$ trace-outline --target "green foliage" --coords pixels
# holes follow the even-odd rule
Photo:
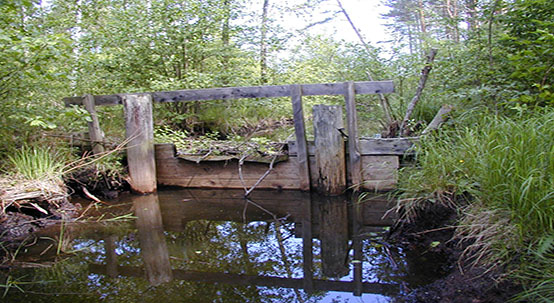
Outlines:
[[[64,166],[63,158],[54,152],[50,148],[40,147],[32,147],[23,146],[21,150],[8,157],[10,164],[12,165],[16,175],[21,176],[29,180],[48,180],[62,177]]]
[[[444,130],[431,137],[424,137],[418,145],[417,167],[403,169],[400,181],[404,205],[410,215],[421,205],[421,201],[452,203],[453,197],[469,194],[475,198],[466,213],[466,217],[459,228],[462,234],[472,239],[480,239],[472,246],[479,247],[479,254],[489,256],[486,261],[492,264],[506,264],[523,255],[516,275],[529,289],[521,298],[552,301],[552,271],[537,271],[537,264],[552,266],[551,256],[554,231],[554,147],[552,141],[554,137],[554,111],[548,109],[514,119],[483,114],[479,119],[472,116],[470,126]],[[500,228],[504,231],[498,234]]]

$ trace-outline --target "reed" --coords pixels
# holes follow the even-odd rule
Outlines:
[[[528,291],[521,298],[537,300],[542,303],[554,299],[552,272],[537,270],[537,264],[548,264],[551,269],[554,264],[553,258],[544,258],[545,252],[552,253],[554,238],[554,110],[548,109],[525,117],[511,118],[483,115],[475,125],[443,131],[423,139],[418,147],[417,166],[403,170],[400,175],[401,203],[409,216],[426,203],[445,203],[460,210],[464,214],[458,228],[458,235],[473,242],[468,252],[478,261],[487,264],[507,264],[517,258],[521,264],[513,277],[521,281]],[[455,197],[472,196],[468,206],[455,205]],[[551,243],[546,250],[544,243]]]

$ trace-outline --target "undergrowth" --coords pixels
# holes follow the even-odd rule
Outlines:
[[[554,111],[550,109],[523,117],[511,118],[482,115],[476,124],[442,131],[422,139],[418,146],[417,166],[402,170],[399,187],[402,193],[400,201],[408,216],[412,214],[427,201],[452,205],[456,196],[469,195],[473,198],[467,207],[458,206],[463,215],[457,230],[460,237],[473,243],[466,252],[474,261],[486,266],[510,266],[510,276],[520,282],[527,291],[517,298],[540,302],[550,302],[554,300],[554,281],[551,270],[538,270],[538,264],[545,268],[554,268],[554,160]]]

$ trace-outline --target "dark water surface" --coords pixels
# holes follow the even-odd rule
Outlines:
[[[325,197],[294,191],[255,191],[249,199],[243,199],[243,191],[219,190],[185,190],[165,189],[154,195],[142,196],[127,195],[109,203],[116,206],[89,209],[88,214],[94,215],[84,223],[67,223],[47,231],[20,248],[15,258],[18,269],[3,270],[4,289],[9,286],[9,291],[1,300],[9,302],[392,302],[408,289],[433,281],[425,269],[433,262],[409,258],[399,249],[386,243],[383,238],[392,219],[380,219],[391,204],[382,196],[352,197]]]

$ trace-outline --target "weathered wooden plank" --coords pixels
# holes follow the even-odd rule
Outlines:
[[[362,156],[361,158],[362,188],[372,190],[376,190],[378,191],[394,189],[397,183],[397,173],[399,165],[399,161],[398,156]]]
[[[88,93],[84,98],[83,102],[87,111],[88,111],[91,117],[91,121],[88,124],[89,135],[91,142],[93,154],[99,154],[104,152],[103,140],[104,140],[102,131],[100,127],[97,113],[95,108],[95,104],[94,97]]]
[[[298,172],[300,181],[299,187],[301,190],[308,191],[310,190],[310,168],[308,158],[307,144],[305,130],[305,125],[302,102],[302,86],[296,85],[291,87],[291,97],[295,130],[297,153]]]
[[[155,144],[154,146],[155,152],[155,156],[156,160],[165,159],[171,159],[175,158],[176,149],[174,144],[170,143],[164,143],[160,144]]]
[[[273,86],[237,87],[221,88],[199,89],[182,90],[162,92],[152,92],[151,94],[154,102],[172,102],[191,101],[214,100],[226,100],[246,98],[292,97],[293,87],[298,85],[275,85]],[[344,95],[344,88],[342,83],[327,83],[325,84],[300,84],[303,96],[326,95]],[[354,83],[355,89],[358,94],[394,93],[394,86],[392,81],[366,81]],[[120,94],[116,95],[103,95],[93,96],[97,105],[113,105],[122,104],[123,98],[126,94]],[[83,101],[83,97],[69,97],[63,99],[66,105],[81,105]]]
[[[413,145],[419,139],[414,137],[415,138],[381,138],[377,139],[371,138],[359,138],[359,144],[360,154],[361,156],[382,155],[404,155],[411,154]],[[296,143],[292,141],[287,142],[289,155],[294,157],[297,153]],[[313,141],[307,141],[308,153],[311,156],[315,156],[315,146]]]
[[[339,106],[315,105],[313,108],[313,117],[316,153],[315,157],[316,163],[315,169],[317,173],[317,178],[316,183],[318,192],[323,194],[334,195],[342,194],[346,188],[346,176],[344,140],[341,134],[338,130],[344,128],[342,114],[342,108]]]
[[[361,170],[361,158],[359,146],[359,139],[355,95],[356,94],[353,81],[345,83],[346,89],[345,96],[348,133],[348,160],[350,164],[350,176],[352,184],[352,190],[357,191],[362,181]]]
[[[371,138],[363,138],[359,140],[361,155],[404,155],[411,154],[414,142],[417,142],[418,138],[381,138],[377,139]]]
[[[127,95],[123,97],[126,128],[126,136],[129,143],[127,145],[127,155],[130,179],[130,183],[132,190],[140,193],[150,193],[156,191],[156,170],[154,153],[153,134],[152,105],[151,95],[146,94],[139,94],[135,95]]]
[[[197,188],[201,187],[208,188],[229,188],[242,189],[243,187],[238,174],[238,162],[234,160],[227,163],[210,162],[197,164],[193,162],[182,160],[176,158],[170,159],[157,159],[157,175],[158,183],[162,185],[168,185]],[[266,177],[257,187],[259,189],[299,189],[298,165],[295,160],[284,162],[276,163],[273,170]],[[268,169],[267,164],[253,163],[244,163],[243,172],[243,180],[248,187],[253,186],[258,180]]]

